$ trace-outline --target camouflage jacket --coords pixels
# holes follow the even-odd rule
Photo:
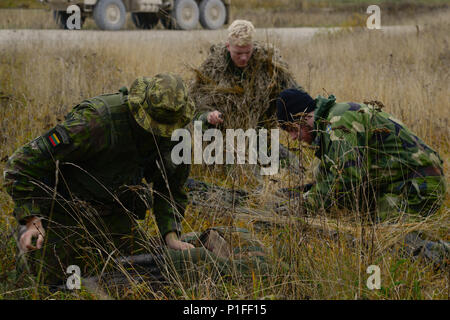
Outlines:
[[[224,128],[239,128],[243,129],[261,127],[271,128],[275,126],[273,122],[276,109],[276,98],[282,90],[293,87],[300,88],[289,71],[286,63],[282,60],[278,50],[269,45],[263,45],[255,42],[253,54],[246,67],[242,69],[235,66],[224,43],[213,45],[210,49],[210,54],[199,69],[194,69],[196,76],[190,87],[190,95],[194,101],[197,109],[194,120],[201,120],[207,127],[206,116],[209,111],[218,110],[224,114]]]
[[[79,199],[102,207],[121,207],[115,199],[120,199],[123,192],[133,186],[139,185],[148,190],[148,186],[143,184],[143,178],[149,183],[153,183],[154,198],[153,210],[161,235],[174,231],[180,232],[180,219],[187,203],[187,196],[183,188],[185,182],[189,174],[189,167],[184,165],[176,166],[172,163],[170,155],[173,144],[170,139],[153,136],[138,125],[129,111],[127,91],[124,87],[120,93],[103,95],[86,100],[74,107],[61,123],[17,150],[9,159],[4,172],[7,190],[15,202],[14,216],[21,223],[30,215],[47,216],[52,192],[50,188],[54,188],[56,164],[58,159],[59,180],[58,191],[69,199],[74,195]],[[139,220],[145,218],[145,209],[134,213]]]
[[[336,103],[334,95],[326,99],[320,96],[316,99],[315,124],[316,135],[313,145],[317,147],[316,157],[320,159],[320,164],[316,173],[316,183],[308,194],[308,202],[315,207],[323,205],[330,206],[333,195],[339,195],[340,199],[349,200],[357,193],[360,186],[366,186],[370,185],[375,193],[396,193],[389,189],[396,183],[411,178],[415,173],[430,170],[443,173],[442,166],[443,162],[437,153],[428,146],[402,123],[391,115],[374,106],[360,103]]]

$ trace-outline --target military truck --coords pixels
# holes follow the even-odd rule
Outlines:
[[[87,17],[92,17],[100,29],[107,30],[119,30],[123,28],[126,22],[127,12],[130,12],[132,20],[136,27],[142,29],[153,29],[160,21],[165,28],[170,29],[190,30],[196,28],[199,22],[204,29],[218,29],[228,22],[229,16],[230,4],[231,0],[39,0],[48,4],[53,11],[53,17],[58,26],[67,30],[67,21],[71,14],[67,12],[67,8],[71,5],[76,5],[80,8],[81,18],[81,27]]]

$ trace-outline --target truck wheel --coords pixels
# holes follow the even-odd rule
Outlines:
[[[199,9],[197,3],[193,0],[175,0],[174,5],[172,12],[172,17],[175,23],[175,29],[188,30],[194,29],[197,25],[199,21]]]
[[[221,28],[225,24],[227,14],[227,10],[224,4],[221,0],[202,0],[199,7],[200,11],[200,22],[203,28],[213,30]]]
[[[124,5],[121,0],[99,0],[95,7],[94,6],[93,15],[94,19],[98,27],[103,30],[120,30],[124,25],[126,21],[126,10]]]
[[[157,13],[133,13],[131,14],[132,20],[133,22],[136,27],[142,29],[153,29],[157,24],[159,20]]]

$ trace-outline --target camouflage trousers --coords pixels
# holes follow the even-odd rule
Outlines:
[[[399,182],[393,183],[383,188],[383,191],[377,199],[376,208],[378,219],[383,220],[393,217],[401,212],[409,213],[414,216],[428,216],[433,214],[441,207],[445,197],[446,191],[446,184],[445,177],[440,175],[433,176],[415,177]]]
[[[117,262],[126,257],[135,257],[144,256],[147,261],[144,268],[135,269],[154,278],[172,280],[188,279],[192,281],[199,281],[206,276],[213,280],[219,277],[242,276],[254,274],[268,274],[269,268],[266,259],[266,251],[262,243],[252,237],[247,229],[219,227],[209,229],[202,233],[191,233],[182,235],[182,240],[193,244],[196,248],[182,251],[167,249],[158,238],[151,238],[141,232],[132,220],[118,215],[111,215],[107,221],[110,227],[105,229],[94,229],[90,228],[53,226],[47,229],[45,244],[43,248],[27,253],[19,253],[19,258],[17,266],[20,275],[29,277],[51,287],[64,285],[70,275],[67,268],[74,265],[80,267],[80,277],[85,278],[97,277],[101,274],[107,276],[113,274],[124,277],[123,269]],[[149,265],[147,257],[152,257]],[[138,273],[138,279],[144,278]]]
[[[67,268],[74,265],[79,267],[83,278],[102,271],[108,263],[116,258],[124,255],[137,254],[147,251],[148,242],[137,224],[137,220],[144,218],[148,209],[148,203],[144,203],[145,195],[130,195],[130,199],[123,198],[122,204],[106,205],[97,205],[76,200],[55,205],[50,217],[43,217],[42,221],[45,233],[44,247],[25,253],[18,251],[16,267],[19,279],[36,281],[49,285],[58,285],[64,283],[68,276]],[[17,240],[24,231],[24,226],[19,226]]]
[[[357,212],[369,212],[374,220],[378,222],[393,218],[415,218],[428,216],[433,214],[442,206],[446,192],[446,184],[445,177],[439,174],[427,176],[415,176],[387,184],[378,185],[373,182],[362,184],[356,188],[351,188],[332,191],[327,190],[328,194],[322,194],[318,192],[306,192],[307,206],[309,210],[315,210],[325,203],[327,207],[335,206]],[[299,189],[298,194],[302,194]]]
[[[182,235],[182,240],[193,244],[195,248],[181,251],[165,248],[160,242],[151,253],[147,250],[143,253],[118,258],[113,260],[114,267],[98,270],[93,277],[82,272],[81,286],[86,286],[90,291],[101,292],[99,285],[110,289],[127,287],[133,283],[152,282],[188,283],[192,284],[207,281],[217,282],[218,279],[235,281],[246,280],[255,276],[268,276],[270,268],[266,260],[267,253],[262,243],[251,237],[248,230],[240,228],[218,227],[209,229],[202,233],[191,233]],[[48,287],[60,290],[66,287],[60,282]]]

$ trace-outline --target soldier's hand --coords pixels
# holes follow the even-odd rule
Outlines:
[[[19,243],[20,248],[23,252],[27,252],[31,250],[41,249],[44,241],[45,231],[42,225],[40,218],[36,217],[32,217],[26,224],[26,231],[20,236]],[[37,239],[35,247],[32,242],[35,237]]]
[[[170,249],[178,250],[182,250],[191,249],[195,247],[192,244],[185,242],[179,240],[177,234],[174,232],[170,232],[165,236],[165,240],[167,245]]]
[[[223,118],[222,113],[216,110],[211,112],[207,115],[207,120],[209,124],[216,125],[222,123],[223,123]]]

